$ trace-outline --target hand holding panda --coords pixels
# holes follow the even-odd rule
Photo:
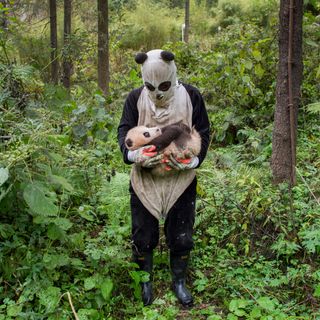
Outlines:
[[[129,150],[128,153],[128,157],[129,161],[139,164],[143,167],[148,168],[152,168],[156,166],[161,163],[163,159],[163,155],[154,150],[156,150],[155,146],[149,145],[150,146],[145,146],[135,150]]]

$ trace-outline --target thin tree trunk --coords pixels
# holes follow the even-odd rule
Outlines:
[[[303,6],[303,0],[281,0],[280,5],[280,9],[279,60],[276,91],[276,106],[274,118],[274,122],[271,165],[274,183],[278,183],[286,181],[291,183],[291,185],[295,185],[295,170],[297,123],[297,118],[298,108],[300,101],[300,90],[302,79],[302,72],[303,68],[302,59],[302,28]],[[290,23],[290,14],[292,18]]]
[[[109,41],[108,32],[108,0],[98,0],[98,48],[98,85],[106,96],[109,92],[109,83],[110,79],[109,68],[109,48],[108,39]]]
[[[190,21],[190,0],[186,0],[185,3],[185,20],[184,37],[184,42],[188,43],[189,39]]]
[[[1,28],[5,31],[7,30],[8,26],[8,20],[5,12],[3,12],[0,17],[0,22]],[[0,0],[0,4],[1,3],[3,8],[7,8],[7,0]]]
[[[72,0],[64,0],[64,46],[63,77],[63,84],[69,91],[70,87],[70,80],[72,67],[72,63],[70,53],[70,47],[71,25],[71,4]]]
[[[56,4],[56,0],[49,0],[50,20],[50,31],[51,51],[51,80],[54,84],[58,84],[58,69],[59,67],[57,57],[57,23]]]

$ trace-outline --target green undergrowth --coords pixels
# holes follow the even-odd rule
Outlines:
[[[205,161],[198,170],[197,207],[194,238],[195,244],[191,259],[187,282],[195,298],[195,306],[188,310],[181,308],[170,290],[171,279],[162,221],[160,242],[154,256],[154,303],[148,307],[142,307],[139,282],[149,278],[131,262],[130,213],[128,185],[130,167],[124,164],[117,143],[117,128],[125,95],[134,87],[141,85],[140,73],[130,50],[124,52],[116,42],[112,48],[110,94],[107,99],[95,88],[92,65],[84,63],[91,54],[92,46],[75,62],[78,66],[70,94],[61,87],[44,83],[43,66],[15,63],[1,59],[0,67],[0,320],[29,319],[69,320],[77,317],[82,320],[125,319],[172,319],[245,320],[320,319],[320,210],[319,199],[320,195],[319,58],[318,51],[319,45],[318,18],[306,14],[304,20],[304,80],[302,88],[302,107],[299,113],[297,157],[297,185],[290,189],[287,184],[273,185],[269,163],[272,150],[272,119],[275,97],[276,51],[276,24],[271,18],[267,25],[253,22],[253,16],[244,25],[237,16],[236,6],[229,1],[221,1],[217,8],[230,18],[219,32],[213,30],[215,37],[187,45],[180,42],[168,43],[163,48],[174,51],[180,79],[199,87],[206,101],[211,125],[211,144]],[[2,49],[8,49],[8,60],[14,55],[16,43],[0,32]],[[76,41],[88,40],[79,30]],[[168,25],[164,32],[171,33]]]
[[[74,318],[71,305],[82,319],[316,319],[320,294],[320,271],[318,261],[320,243],[319,178],[319,126],[317,121],[308,118],[308,126],[300,125],[298,150],[298,182],[291,192],[286,184],[272,186],[269,163],[271,148],[270,128],[247,131],[245,143],[223,147],[216,144],[211,146],[204,164],[198,171],[198,197],[194,239],[195,243],[188,276],[188,283],[195,298],[195,307],[189,310],[181,309],[170,290],[171,279],[168,264],[168,253],[162,231],[159,247],[155,253],[154,283],[155,300],[152,306],[144,308],[139,298],[139,282],[146,277],[131,261],[129,192],[128,194],[129,167],[123,164],[116,140],[116,124],[120,115],[105,112],[103,107],[105,100],[98,92],[87,98],[68,98],[62,89],[45,86],[43,98],[34,105],[26,104],[22,110],[16,109],[7,101],[5,112],[1,112],[1,129],[11,138],[1,143],[0,172],[1,194],[1,256],[0,319],[70,319]]]

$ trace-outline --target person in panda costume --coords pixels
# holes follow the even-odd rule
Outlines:
[[[159,242],[159,219],[165,219],[164,227],[167,244],[170,250],[170,265],[172,276],[172,289],[182,306],[193,306],[193,297],[186,287],[186,275],[190,252],[194,246],[192,237],[195,214],[196,186],[197,182],[194,168],[198,168],[205,158],[209,143],[209,121],[202,96],[195,87],[177,81],[176,67],[173,53],[157,49],[144,53],[138,53],[135,58],[136,62],[141,65],[142,78],[144,85],[131,91],[126,99],[118,130],[118,140],[125,164],[133,164],[130,177],[130,199],[132,219],[132,241],[133,259],[138,265],[140,269],[151,274],[153,265],[153,251]],[[135,150],[129,150],[125,143],[127,132],[136,126],[155,127],[163,127],[181,121],[190,127],[195,127],[201,138],[201,149],[199,154],[186,163],[173,156],[165,160],[167,165],[172,168],[174,174],[160,176],[152,174],[151,168],[163,163],[163,154],[151,151],[150,146],[145,146]],[[153,299],[151,276],[150,281],[142,283],[142,299],[145,306],[151,304]]]

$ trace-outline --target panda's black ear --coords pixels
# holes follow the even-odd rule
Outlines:
[[[142,52],[141,52],[137,54],[136,53],[135,59],[136,63],[141,64],[143,64],[146,60],[148,57],[146,53]]]
[[[166,51],[162,51],[160,54],[162,59],[165,61],[173,61],[175,56],[174,55],[172,52]]]

